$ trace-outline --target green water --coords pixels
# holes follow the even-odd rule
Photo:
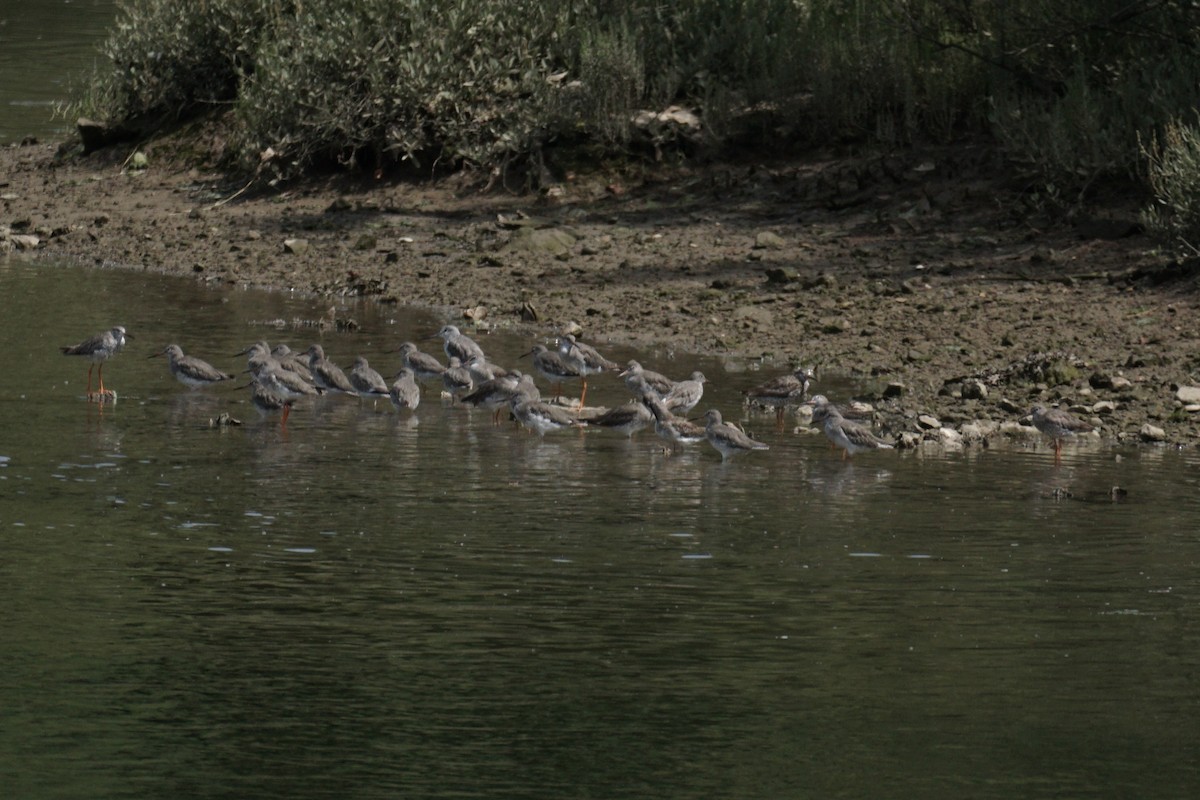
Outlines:
[[[46,139],[60,138],[73,127],[75,119],[56,115],[56,108],[78,96],[86,82],[85,77],[99,60],[98,48],[116,15],[114,0],[0,0],[0,146],[30,136]]]
[[[772,446],[724,464],[708,446],[667,458],[650,431],[628,440],[602,431],[533,436],[428,396],[411,419],[348,397],[298,404],[285,430],[254,413],[243,390],[187,391],[150,354],[171,340],[229,370],[244,367],[232,354],[257,338],[323,346],[342,365],[361,352],[386,371],[398,366],[386,351],[447,321],[424,312],[357,304],[338,308],[361,329],[323,335],[290,322],[320,316],[329,303],[276,293],[210,288],[161,276],[1,261],[0,392],[0,626],[5,668],[0,685],[0,781],[9,797],[746,797],[1186,797],[1197,793],[1200,515],[1196,454],[1153,449],[1067,448],[1059,468],[1047,446],[937,456],[881,452],[842,463],[818,437],[775,431],[771,415],[745,417],[737,397],[762,376],[737,363],[612,348],[610,354],[680,376],[700,367],[712,380],[702,408],[719,407]],[[56,350],[116,323],[138,337],[104,371],[120,401],[104,408],[83,400],[86,365]],[[516,365],[530,338],[500,333],[481,340],[495,361]],[[599,403],[625,399],[618,381],[599,375],[588,390]],[[227,410],[245,425],[216,431],[206,421]],[[1126,503],[1106,500],[1111,485],[1129,489]]]

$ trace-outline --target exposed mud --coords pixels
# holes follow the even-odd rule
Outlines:
[[[417,182],[332,179],[277,191],[243,192],[221,175],[178,166],[165,152],[146,147],[146,168],[133,170],[123,151],[57,157],[54,145],[0,148],[0,242],[50,257],[194,276],[197,280],[274,287],[444,308],[448,318],[472,317],[489,326],[526,326],[533,336],[578,324],[582,340],[662,346],[704,353],[735,353],[772,360],[763,376],[797,362],[818,367],[818,376],[852,375],[888,430],[956,444],[942,426],[985,438],[1025,415],[1034,402],[1058,403],[1097,425],[1105,438],[1195,445],[1200,439],[1200,406],[1185,389],[1200,384],[1200,300],[1194,268],[1169,262],[1137,225],[1137,198],[1118,198],[1066,222],[1045,223],[1034,196],[987,147],[951,150],[648,170],[643,174],[572,176],[538,194],[515,194],[462,177]]]

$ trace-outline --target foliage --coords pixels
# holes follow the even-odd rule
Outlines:
[[[594,152],[623,154],[643,145],[633,120],[639,110],[681,106],[698,111],[711,146],[737,140],[761,148],[866,141],[898,146],[924,140],[949,141],[963,134],[991,134],[1036,182],[1081,196],[1097,180],[1144,176],[1138,142],[1161,136],[1168,123],[1200,104],[1200,12],[1190,0],[1015,0],[1003,3],[956,0],[437,0],[144,0],[126,5],[85,105],[107,119],[186,119],[215,104],[233,107],[232,157],[256,166],[262,153],[276,172],[287,176],[324,162],[373,169],[404,161],[502,168],[516,161],[540,161],[543,150],[560,143],[585,144]]]
[[[1175,122],[1168,126],[1160,140],[1156,140],[1146,148],[1145,152],[1149,165],[1148,179],[1154,195],[1154,202],[1143,214],[1143,220],[1149,230],[1191,256],[1200,255],[1200,128]]]

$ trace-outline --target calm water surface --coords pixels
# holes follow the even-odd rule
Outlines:
[[[0,0],[0,145],[32,135],[43,138],[60,136],[73,127],[75,119],[55,118],[55,107],[77,96],[93,66],[100,58],[98,48],[116,17],[116,3],[112,0]]]
[[[1196,455],[1150,449],[1068,448],[1058,468],[1048,447],[935,456],[891,452],[840,462],[817,437],[774,431],[771,416],[743,416],[738,392],[764,376],[739,364],[614,349],[673,375],[700,368],[713,380],[705,402],[744,422],[773,448],[723,463],[707,445],[667,459],[652,434],[566,433],[539,438],[428,396],[412,418],[345,397],[298,405],[285,431],[249,408],[244,390],[187,391],[149,354],[171,341],[232,371],[244,364],[230,355],[261,336],[300,348],[318,339],[340,364],[360,353],[391,372],[398,342],[434,332],[443,319],[401,308],[343,307],[362,324],[358,332],[324,334],[289,322],[319,316],[328,304],[284,294],[222,289],[146,274],[0,261],[0,341],[0,623],[5,669],[0,685],[0,780],[11,797],[898,797],[1189,797],[1199,790],[1200,608],[1197,604],[1200,503]],[[138,337],[105,370],[120,402],[101,408],[82,399],[87,365],[56,350],[118,322]],[[482,342],[497,361],[514,365],[530,340],[497,333]],[[619,382],[599,375],[588,394],[609,403],[624,399]],[[223,410],[245,419],[242,428],[211,430],[206,421]],[[1128,488],[1127,503],[1106,500],[1111,485]]]

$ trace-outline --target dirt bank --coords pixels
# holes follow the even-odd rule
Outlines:
[[[828,156],[799,161],[653,169],[642,175],[568,176],[551,190],[523,196],[464,177],[419,182],[331,180],[253,194],[216,173],[178,167],[162,148],[146,147],[147,167],[133,170],[128,151],[57,157],[53,144],[0,147],[0,243],[51,257],[190,275],[201,281],[249,284],[441,307],[452,317],[482,305],[487,326],[521,326],[541,335],[577,322],[586,341],[670,344],[682,350],[764,356],[785,370],[790,360],[816,365],[823,375],[852,375],[892,432],[921,431],[921,413],[955,428],[971,420],[1016,421],[1036,401],[1062,403],[1098,425],[1107,439],[1155,439],[1190,446],[1200,441],[1200,406],[1176,389],[1200,384],[1197,277],[1168,263],[1136,225],[1136,200],[1118,198],[1067,223],[1045,223],[1033,195],[987,147],[848,158]]]

